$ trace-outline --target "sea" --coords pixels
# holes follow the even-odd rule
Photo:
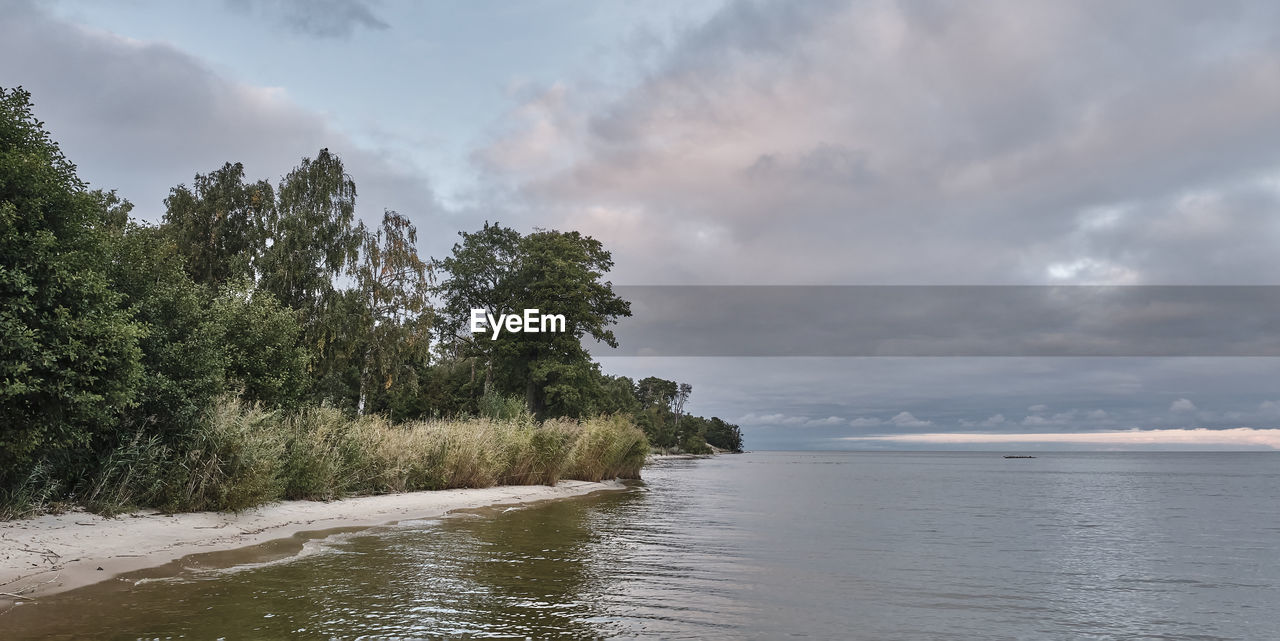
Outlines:
[[[503,506],[381,528],[309,535],[300,550],[268,546],[218,561],[199,558],[27,603],[0,615],[0,639],[297,639],[554,638],[970,640],[1280,640],[1280,452],[1036,453],[1035,458],[1008,459],[1001,452],[758,452],[655,462],[629,490],[520,506]]]

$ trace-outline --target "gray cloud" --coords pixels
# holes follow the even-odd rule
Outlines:
[[[428,242],[438,239],[439,251],[450,245],[455,227],[444,216],[427,179],[391,153],[359,147],[322,116],[297,105],[284,90],[249,85],[221,76],[201,61],[169,45],[140,42],[63,22],[26,3],[7,3],[7,19],[0,22],[0,77],[9,86],[22,85],[32,93],[36,112],[91,186],[117,190],[136,205],[135,215],[154,221],[163,215],[163,200],[172,186],[190,181],[195,173],[214,169],[229,161],[243,161],[248,177],[277,179],[306,157],[327,146],[341,156],[357,183],[361,216],[378,221],[384,208],[395,209],[411,217],[420,227],[420,237]]]
[[[670,47],[666,61],[637,85],[607,101],[578,100],[576,86],[562,87],[553,138],[542,120],[498,137],[485,153],[496,157],[520,149],[528,173],[509,166],[504,174],[529,200],[530,216],[593,232],[619,254],[620,281],[640,283],[1217,283],[1274,283],[1280,227],[1270,223],[1280,206],[1280,119],[1280,7],[1264,3],[1131,2],[990,2],[955,7],[944,3],[734,3]],[[548,163],[528,154],[535,136]]]
[[[252,14],[260,12],[282,26],[296,33],[321,38],[349,38],[357,29],[386,30],[391,26],[377,15],[367,1],[359,0],[225,0],[228,6],[239,11]]]

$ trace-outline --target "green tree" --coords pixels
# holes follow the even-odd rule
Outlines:
[[[166,200],[165,228],[169,231],[192,279],[199,283],[220,287],[229,280],[251,277],[253,265],[264,249],[265,228],[275,206],[273,189],[266,180],[251,184],[245,184],[243,164],[226,163],[223,167],[206,174],[196,174],[191,189],[184,185],[175,186]]]
[[[214,301],[212,313],[225,332],[225,374],[228,390],[238,393],[243,399],[273,407],[295,408],[303,401],[309,385],[308,367],[312,356],[300,342],[302,329],[296,312],[282,306],[267,292],[252,289],[246,281],[232,281]]]
[[[341,159],[322,148],[314,159],[306,158],[280,182],[276,206],[270,209],[265,226],[266,244],[260,264],[260,287],[269,292],[284,305],[304,313],[308,324],[319,314],[335,290],[333,280],[355,265],[365,233],[354,217],[356,192],[354,181],[346,174]]]
[[[671,406],[674,401],[679,390],[679,386],[677,382],[650,376],[639,381],[637,385],[637,398],[643,408],[657,407],[669,411]]]
[[[443,297],[442,314],[445,329],[483,364],[486,383],[483,391],[521,395],[534,416],[580,416],[591,412],[595,399],[592,393],[600,376],[581,340],[587,336],[616,347],[616,339],[609,327],[621,316],[630,316],[630,305],[615,294],[604,276],[613,265],[610,253],[596,240],[577,232],[537,231],[527,236],[488,222],[478,233],[462,233],[463,242],[454,245],[452,256],[436,262],[442,279],[435,291]],[[565,332],[509,334],[498,341],[470,334],[471,309],[483,309],[494,315],[536,309],[545,314],[564,315]]]
[[[713,417],[708,422],[704,432],[706,442],[716,447],[734,452],[741,452],[743,448],[743,440],[741,431],[738,425],[728,423],[717,417]]]
[[[206,418],[205,414],[225,388],[224,371],[226,365],[225,328],[209,311],[209,288],[195,284],[188,276],[174,240],[158,228],[126,223],[122,228],[118,217],[108,228],[112,258],[109,273],[112,287],[122,295],[121,304],[143,329],[140,339],[142,372],[137,385],[137,404],[124,414],[124,426],[130,434],[139,429],[158,435],[171,444]],[[112,447],[117,439],[107,439],[107,444]]]
[[[356,282],[363,299],[364,309],[370,318],[360,377],[360,411],[366,411],[372,394],[386,395],[397,384],[396,394],[411,394],[417,390],[418,369],[427,365],[430,353],[430,335],[429,274],[427,264],[419,258],[416,248],[416,229],[408,219],[392,211],[385,211],[382,224],[377,231],[366,236],[360,264],[356,271]]]
[[[616,348],[617,340],[610,326],[620,317],[631,315],[630,304],[616,295],[604,276],[613,265],[611,255],[599,241],[578,232],[537,231],[521,239],[520,258],[515,277],[522,303],[513,309],[538,309],[543,313],[560,314],[566,318],[566,332],[516,334],[497,348],[514,372],[524,378],[526,404],[535,416],[581,416],[591,408],[591,399],[581,392],[593,381],[594,365],[581,340],[587,336]]]
[[[513,308],[520,292],[515,275],[519,268],[522,235],[514,230],[486,221],[481,229],[475,232],[459,232],[462,241],[454,245],[450,256],[433,262],[434,270],[441,275],[441,280],[432,290],[442,298],[438,319],[442,340],[456,358],[470,358],[472,383],[476,380],[475,366],[482,368],[483,385],[479,387],[481,394],[490,390],[493,375],[492,342],[472,335],[470,329],[471,309],[483,309],[495,314]]]
[[[0,89],[0,491],[6,491],[30,472],[41,457],[55,466],[65,465],[83,452],[94,432],[114,423],[119,412],[130,405],[140,368],[137,340],[142,331],[123,308],[106,275],[108,258],[100,227],[111,208],[110,196],[88,190],[68,161],[32,113],[29,93],[21,89]]]
[[[340,276],[349,275],[356,265],[365,234],[364,228],[355,218],[356,187],[339,157],[322,148],[314,159],[305,159],[281,180],[277,193],[277,201],[266,222],[264,249],[258,264],[259,277],[258,286],[284,305],[298,312],[302,328],[302,342],[314,356],[311,362],[313,399],[333,398],[346,408],[358,401],[363,333],[368,327],[368,311],[360,306],[359,295],[339,290],[333,281]]]
[[[640,403],[636,395],[636,383],[628,377],[622,376],[611,376],[602,374],[597,385],[596,403],[595,412],[603,414],[636,414],[640,409]]]

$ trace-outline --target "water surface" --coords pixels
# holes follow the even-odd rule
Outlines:
[[[0,617],[0,637],[7,639],[157,638],[217,639],[489,637],[824,638],[875,639],[1275,639],[1280,625],[1280,453],[1043,454],[1034,459],[1005,459],[993,453],[760,453],[666,462],[645,470],[645,485],[630,491],[345,535],[326,542],[319,553],[231,572],[183,572],[173,579],[89,587],[19,607]]]

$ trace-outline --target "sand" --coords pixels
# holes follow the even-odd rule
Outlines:
[[[0,606],[108,580],[121,574],[163,565],[192,554],[229,550],[293,536],[297,532],[383,525],[402,520],[440,517],[455,510],[577,496],[599,491],[625,489],[619,482],[596,483],[565,480],[554,486],[512,486],[420,492],[352,498],[330,502],[294,501],[278,502],[236,514],[207,512],[167,515],[154,512],[135,512],[110,519],[79,511],[0,523]]]

